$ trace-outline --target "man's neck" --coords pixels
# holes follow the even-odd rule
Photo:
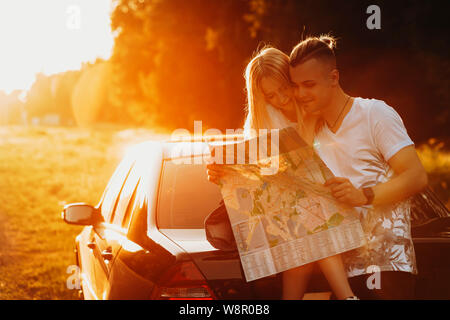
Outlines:
[[[328,125],[330,127],[336,126],[345,116],[349,109],[349,106],[347,102],[349,97],[340,87],[337,88],[335,93],[331,100],[332,100],[328,107],[325,108],[322,113],[322,116]]]

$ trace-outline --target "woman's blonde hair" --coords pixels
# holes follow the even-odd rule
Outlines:
[[[276,79],[289,86],[292,84],[289,78],[289,58],[286,54],[279,50],[269,46],[264,46],[253,58],[247,65],[244,76],[246,83],[247,102],[246,109],[246,118],[244,126],[244,135],[251,137],[261,129],[279,129],[289,123],[288,119],[279,110],[274,108],[267,103],[261,89],[261,80],[265,77]]]

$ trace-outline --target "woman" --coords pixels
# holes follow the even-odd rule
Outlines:
[[[259,52],[250,62],[247,66],[245,74],[247,95],[247,115],[244,127],[244,133],[245,137],[251,137],[261,129],[279,129],[289,126],[294,126],[306,142],[311,145],[313,141],[316,118],[307,118],[302,112],[293,99],[291,84],[289,78],[289,57],[278,49],[267,47]],[[317,262],[338,299],[354,298],[354,294],[350,288],[340,255],[336,255],[317,261]],[[313,267],[313,263],[298,267],[283,272],[283,299],[301,299],[304,295]],[[208,180],[218,184],[220,177],[224,174],[219,165],[207,165]]]

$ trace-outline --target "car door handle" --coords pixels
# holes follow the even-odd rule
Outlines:
[[[101,254],[101,255],[103,258],[103,259],[108,261],[112,260],[113,257],[112,250],[111,248],[106,248],[108,249],[103,250]]]
[[[88,248],[92,249],[92,250],[96,248],[96,246],[95,242],[88,242],[87,245]]]

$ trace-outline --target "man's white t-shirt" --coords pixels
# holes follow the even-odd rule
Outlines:
[[[353,104],[336,133],[332,132],[325,124],[316,136],[314,143],[315,150],[335,176],[348,178],[356,188],[372,186],[388,181],[393,176],[393,171],[388,162],[390,158],[403,148],[414,144],[408,135],[403,122],[397,112],[383,101],[372,99],[355,98]],[[374,209],[370,206],[362,208],[358,208],[361,214],[361,222],[367,238],[367,246],[345,253],[344,259],[349,277],[372,272],[376,270],[385,271],[401,271],[417,273],[414,250],[411,238],[409,200],[396,204]]]

